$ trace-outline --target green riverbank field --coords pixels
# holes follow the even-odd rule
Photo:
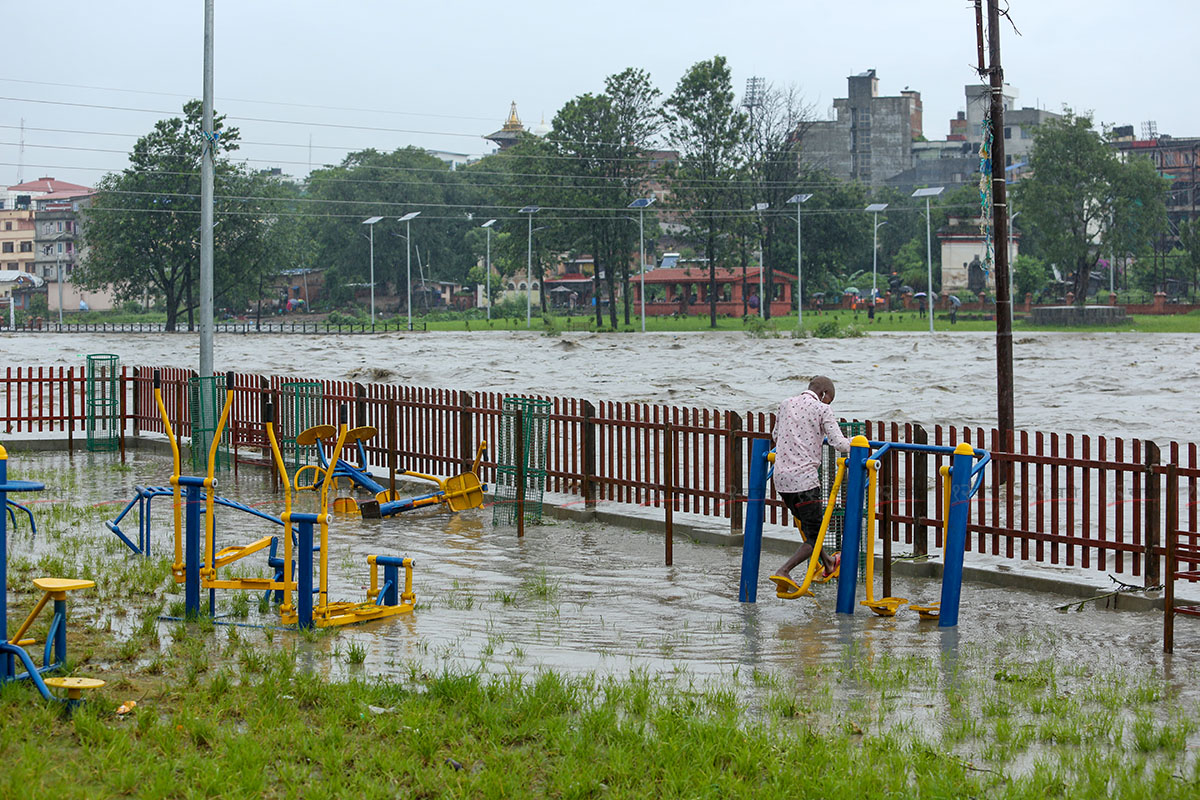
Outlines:
[[[592,522],[553,522],[529,527],[523,540],[490,524],[490,511],[415,512],[401,520],[333,519],[330,535],[330,589],[346,596],[365,589],[361,567],[366,552],[402,546],[419,564],[415,613],[337,631],[280,630],[256,594],[222,596],[218,621],[164,622],[183,596],[171,576],[168,505],[156,510],[153,557],[135,558],[103,525],[133,486],[160,483],[170,460],[136,448],[122,467],[112,454],[13,452],[14,478],[45,481],[36,539],[23,524],[9,533],[9,606],[22,615],[37,601],[31,579],[48,573],[96,581],[96,588],[71,600],[71,673],[107,681],[70,718],[19,683],[1,687],[0,796],[275,797],[717,797],[769,795],[895,797],[1198,797],[1197,729],[1200,671],[1182,634],[1175,657],[1159,653],[1160,614],[1085,608],[1064,615],[1061,597],[979,584],[963,586],[964,615],[957,629],[941,631],[909,618],[835,615],[833,587],[818,587],[813,601],[736,603],[740,552],[677,540],[673,567],[662,567],[659,535]],[[265,472],[243,468],[222,490],[266,510],[280,503]],[[910,597],[935,596],[936,581],[898,576],[892,591]]]

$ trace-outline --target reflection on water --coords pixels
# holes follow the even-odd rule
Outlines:
[[[777,686],[806,688],[852,702],[882,703],[888,714],[920,730],[942,724],[943,710],[910,683],[935,685],[952,694],[965,674],[985,675],[1052,657],[1079,675],[1101,675],[1112,669],[1161,676],[1193,701],[1198,693],[1195,666],[1162,656],[1160,614],[1106,611],[1089,606],[1077,613],[1055,612],[1060,597],[978,584],[964,586],[960,627],[945,631],[903,610],[893,618],[876,617],[862,608],[851,617],[834,614],[836,585],[818,586],[816,599],[777,600],[765,585],[775,557],[764,557],[759,604],[737,603],[740,551],[675,540],[674,566],[664,567],[661,536],[595,523],[554,523],[530,527],[522,540],[510,529],[492,527],[490,508],[451,515],[427,508],[388,520],[335,519],[330,533],[330,599],[361,599],[368,583],[367,554],[407,555],[416,559],[414,586],[419,606],[413,614],[367,623],[307,642],[293,632],[276,633],[268,648],[295,643],[309,668],[330,673],[395,677],[453,669],[528,674],[544,668],[577,675],[681,675],[702,684],[733,681],[750,705],[761,703]],[[138,483],[164,484],[169,472],[166,459],[133,452],[128,471],[112,471],[113,456],[13,453],[12,477],[45,479],[49,491],[34,504],[35,513],[54,502],[100,505],[113,517]],[[244,468],[238,478],[223,481],[222,493],[276,514],[283,508],[263,472]],[[218,518],[218,546],[251,540],[274,530],[267,523],[222,509]],[[893,593],[916,600],[935,599],[940,590],[936,581],[895,576]],[[32,544],[26,534],[13,536],[14,557],[54,553],[56,536],[49,531]],[[170,505],[162,501],[154,515],[156,553],[167,557],[170,545]],[[1200,628],[1181,618],[1176,642],[1180,655],[1200,650]],[[366,646],[366,664],[352,668],[332,654],[345,653],[351,641]],[[84,533],[91,547],[108,547],[113,535],[97,524]],[[247,558],[222,574],[258,574]],[[227,609],[232,592],[221,592],[218,605]],[[98,575],[98,595],[112,594]],[[308,492],[297,503],[310,506],[315,498]],[[252,611],[250,622],[272,622]]]

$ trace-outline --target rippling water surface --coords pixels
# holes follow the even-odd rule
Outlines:
[[[995,339],[989,334],[877,334],[858,339],[831,340],[755,339],[743,333],[633,334],[564,334],[552,337],[534,333],[472,332],[340,336],[219,335],[215,342],[216,369],[457,389],[526,392],[609,400],[701,406],[742,411],[772,411],[781,399],[802,390],[812,374],[833,376],[839,388],[835,408],[841,416],[926,424],[994,425],[996,416]],[[1200,334],[1083,333],[1019,335],[1014,339],[1015,417],[1020,429],[1200,442]],[[9,365],[83,365],[83,354],[102,352],[119,354],[125,364],[197,367],[198,337],[185,334],[88,335],[0,334],[0,360]]]

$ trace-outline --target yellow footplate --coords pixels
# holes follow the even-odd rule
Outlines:
[[[890,617],[895,615],[900,607],[908,603],[908,599],[902,598],[888,597],[873,601],[861,601],[861,604],[869,608],[878,615]]]
[[[921,620],[934,620],[938,619],[940,602],[936,602],[926,605],[910,605],[912,609],[918,612]]]

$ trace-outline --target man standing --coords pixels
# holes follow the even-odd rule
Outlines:
[[[775,446],[774,485],[785,505],[796,520],[802,539],[800,547],[771,578],[777,585],[777,595],[787,597],[798,596],[799,587],[790,576],[791,569],[810,558],[822,522],[825,500],[821,495],[818,471],[821,459],[823,441],[827,440],[838,452],[849,453],[851,443],[841,432],[830,406],[835,396],[834,384],[829,377],[814,376],[805,392],[782,401],[773,435]],[[830,558],[822,550],[819,554],[825,580],[834,576],[840,563],[840,552]]]

